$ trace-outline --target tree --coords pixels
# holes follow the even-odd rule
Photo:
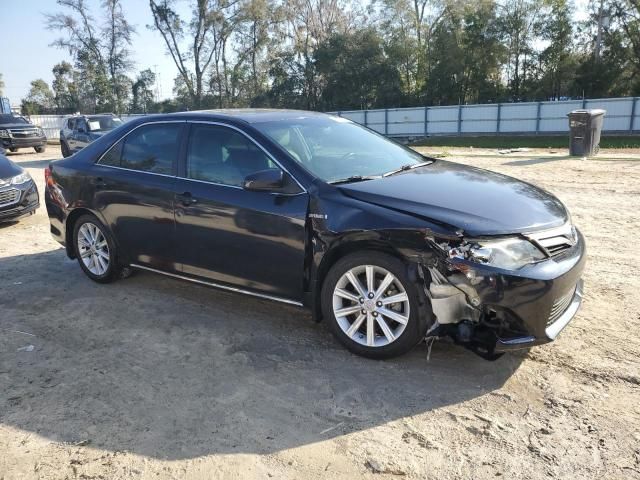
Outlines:
[[[338,109],[364,109],[381,107],[400,103],[402,98],[401,81],[399,73],[395,66],[385,55],[381,39],[372,27],[350,33],[334,35],[318,46],[313,57],[316,70],[323,79],[324,85],[320,99],[320,108],[325,110]],[[346,90],[345,85],[351,87]]]
[[[147,69],[140,72],[136,80],[132,86],[132,100],[130,108],[130,113],[146,113],[153,108],[154,98],[152,87],[155,83],[156,79],[155,73],[151,69]]]
[[[105,39],[106,61],[110,80],[111,94],[111,102],[116,112],[121,112],[125,110],[125,105],[131,83],[126,74],[134,65],[130,58],[131,54],[128,48],[131,44],[132,36],[135,32],[135,28],[127,21],[122,11],[121,0],[103,0],[102,4],[105,11],[105,21],[101,31]]]
[[[570,3],[566,0],[547,0],[550,8],[550,14],[543,26],[541,36],[549,45],[540,53],[540,69],[542,73],[537,90],[542,93],[537,96],[544,100],[558,100],[568,95],[570,86],[573,81],[577,64],[573,49],[573,30],[571,19],[573,14]]]
[[[537,0],[507,0],[501,7],[501,14],[499,18],[499,23],[508,54],[508,61],[506,67],[508,89],[511,101],[525,101],[527,92],[525,88],[530,75],[534,75],[537,64],[535,41],[540,35],[543,24],[543,20],[547,16],[542,14],[544,3]]]
[[[201,108],[204,91],[204,76],[215,54],[219,55],[226,47],[226,42],[229,36],[229,18],[233,18],[239,0],[197,0],[189,23],[181,18],[174,8],[174,0],[150,0],[149,3],[154,21],[152,28],[158,31],[164,40],[168,51],[174,62],[184,85],[188,92],[192,106],[196,108]],[[188,46],[184,46],[185,38]]]
[[[48,84],[43,79],[39,79],[31,81],[31,87],[26,97],[23,99],[21,107],[23,112],[28,115],[50,113],[54,107],[54,96]]]
[[[75,66],[78,71],[80,107],[86,112],[123,111],[130,87],[130,81],[125,74],[131,69],[130,53],[128,47],[131,43],[131,38],[135,30],[127,21],[122,11],[121,0],[103,0],[101,6],[104,14],[102,23],[98,24],[91,14],[85,0],[57,0],[57,4],[68,11],[45,15],[47,29],[64,32],[63,36],[54,41],[52,45],[69,51],[75,61]]]
[[[80,100],[78,94],[78,90],[77,79],[78,73],[69,62],[64,61],[53,66],[54,79],[52,83],[52,88],[54,96],[54,102],[56,107],[57,113],[72,113],[80,110]]]

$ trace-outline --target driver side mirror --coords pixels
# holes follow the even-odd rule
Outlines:
[[[250,191],[273,191],[281,189],[284,185],[284,178],[282,170],[275,168],[268,169],[259,171],[246,176],[243,182],[243,189]]]

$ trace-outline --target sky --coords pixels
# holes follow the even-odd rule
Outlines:
[[[47,30],[43,13],[56,13],[62,10],[54,0],[0,0],[0,17],[2,21],[0,28],[0,70],[5,84],[4,95],[9,98],[12,105],[19,105],[22,98],[26,96],[32,80],[42,78],[50,85],[53,79],[52,69],[54,65],[64,60],[74,63],[68,51],[49,46],[54,41],[60,37],[60,33]],[[161,99],[172,97],[173,80],[178,73],[171,57],[167,56],[164,41],[158,32],[149,30],[146,25],[153,23],[148,0],[123,0],[123,7],[128,21],[136,27],[137,32],[134,36],[131,48],[135,65],[130,77],[135,77],[136,72],[149,68],[157,72],[160,80]],[[86,0],[94,17],[100,19],[101,12],[99,8],[100,0]],[[188,2],[183,0],[181,7],[188,10]]]
[[[43,78],[50,86],[53,79],[52,66],[64,60],[73,63],[68,51],[49,46],[55,40],[60,37],[60,33],[47,30],[45,24],[44,13],[55,13],[61,11],[55,0],[0,0],[0,17],[2,21],[0,28],[0,69],[5,85],[4,96],[8,96],[12,105],[19,105],[28,92],[32,80]],[[153,23],[147,0],[122,0],[124,10],[128,21],[136,27],[137,32],[134,36],[131,48],[135,65],[130,77],[134,77],[137,72],[149,68],[157,72],[160,99],[172,97],[173,80],[177,74],[177,70],[171,58],[166,53],[166,47],[160,34],[147,28],[148,24]],[[577,19],[584,19],[588,0],[574,0]],[[94,17],[100,18],[99,0],[87,0]],[[179,12],[189,12],[189,0],[178,0]]]

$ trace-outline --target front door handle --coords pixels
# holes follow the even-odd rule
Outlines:
[[[182,204],[182,205],[187,206],[197,203],[197,199],[192,196],[191,192],[184,192],[184,193],[177,195],[177,196]]]

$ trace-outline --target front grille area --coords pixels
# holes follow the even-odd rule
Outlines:
[[[14,138],[30,138],[39,136],[39,131],[35,128],[28,128],[24,129],[9,129],[10,134]]]
[[[575,286],[570,292],[559,298],[555,301],[553,305],[547,322],[547,326],[549,326],[555,322],[567,309],[570,305],[575,293]]]
[[[16,189],[11,189],[9,190],[0,191],[0,207],[1,207],[15,203],[19,200],[20,196],[20,191]]]
[[[569,250],[577,243],[578,239],[577,233],[574,227],[569,222],[563,226],[555,229],[535,233],[528,235],[528,238],[542,248],[544,252],[551,257],[556,257]]]

